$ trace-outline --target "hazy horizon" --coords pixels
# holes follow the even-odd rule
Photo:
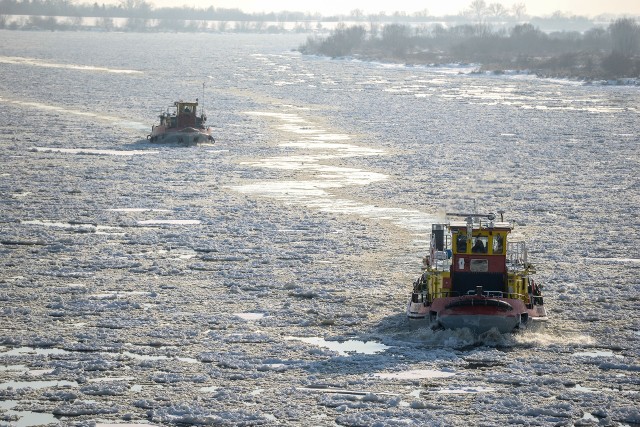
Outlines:
[[[469,8],[472,0],[451,0],[447,2],[433,1],[399,0],[391,2],[383,0],[351,0],[347,1],[331,0],[308,0],[303,3],[296,0],[270,0],[266,1],[254,0],[187,0],[178,4],[173,0],[146,0],[156,7],[169,7],[192,6],[198,8],[207,8],[211,6],[218,8],[236,8],[248,13],[292,11],[314,13],[319,13],[325,16],[339,14],[349,14],[357,8],[366,14],[375,14],[382,12],[389,14],[398,11],[405,12],[409,14],[426,10],[432,16],[456,15]],[[498,3],[509,9],[516,4],[524,4],[526,8],[526,14],[533,16],[541,16],[550,15],[558,11],[568,15],[593,16],[604,14],[627,15],[640,15],[640,1],[616,0],[604,1],[588,0],[584,1],[576,0],[506,0],[498,1],[486,0],[486,4]],[[121,0],[111,0],[104,3],[119,3]],[[86,0],[77,0],[79,4]]]

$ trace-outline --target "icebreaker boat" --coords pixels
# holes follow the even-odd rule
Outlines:
[[[546,321],[548,317],[545,308],[541,288],[530,276],[535,273],[535,269],[528,261],[525,241],[508,241],[513,226],[503,219],[504,212],[500,212],[500,221],[493,215],[448,213],[447,217],[463,217],[464,221],[449,221],[444,223],[432,224],[430,253],[423,259],[423,274],[414,282],[410,300],[407,306],[407,316],[412,319],[426,319],[433,327],[449,329],[468,328],[477,333],[482,333],[494,328],[503,334],[526,326]]]
[[[176,101],[173,106],[167,108],[167,111],[162,113],[159,117],[160,121],[159,124],[153,125],[151,132],[147,137],[148,141],[188,145],[196,145],[201,143],[214,141],[210,127],[205,124],[207,119],[205,114],[197,114],[198,102],[197,98],[195,102]]]

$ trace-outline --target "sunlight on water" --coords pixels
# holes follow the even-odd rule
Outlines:
[[[329,137],[323,138],[321,134],[312,138],[313,142],[306,139],[303,141],[289,142],[280,144],[281,147],[287,147],[312,150],[329,151],[335,154],[333,155],[339,157],[358,156],[364,156],[383,155],[385,154],[384,150],[367,147],[358,146],[350,144],[321,142],[319,141],[336,140]],[[324,156],[329,158],[329,154]]]
[[[0,383],[0,390],[5,389],[23,389],[28,388],[35,389],[39,389],[51,387],[59,387],[68,386],[77,387],[79,383],[62,380],[55,380],[51,381],[9,381],[4,383]]]
[[[0,356],[6,356],[29,355],[50,355],[54,354],[57,355],[64,354],[68,354],[69,352],[65,350],[57,348],[44,348],[24,347],[20,347],[4,352],[0,353]]]
[[[49,68],[55,68],[77,70],[95,72],[102,72],[122,74],[142,74],[142,72],[137,70],[119,69],[83,65],[52,63],[33,58],[0,56],[0,63],[9,64],[35,66]]]
[[[56,221],[40,220],[28,220],[24,221],[21,221],[21,224],[40,226],[85,232],[100,234],[121,234],[123,229],[121,227],[107,226],[88,223],[76,223]]]
[[[138,225],[197,225],[202,222],[199,220],[165,220],[158,219],[154,220],[142,220],[137,222]]]
[[[96,422],[95,427],[157,427],[156,425],[141,423],[97,423]]]
[[[11,421],[8,425],[15,427],[26,427],[43,425],[58,424],[60,420],[56,418],[53,414],[47,413],[42,413],[30,411],[20,411],[13,409],[19,406],[20,402],[13,400],[8,400],[4,401],[0,401],[0,409],[7,411],[2,413],[10,417],[13,416],[17,418],[17,421]]]
[[[495,392],[496,390],[495,388],[487,387],[483,387],[473,387],[451,388],[445,388],[436,390],[436,393],[445,394],[471,394],[491,392]]]
[[[564,332],[552,330],[547,330],[550,328],[546,328],[541,331],[525,331],[522,333],[516,334],[512,337],[517,343],[526,345],[545,346],[568,345],[593,345],[596,341],[591,337],[577,333],[569,332]]]
[[[196,364],[201,362],[197,359],[186,357],[170,357],[162,355],[154,356],[156,355],[147,355],[139,354],[127,351],[121,353],[133,359],[140,360],[152,361],[165,360],[175,360],[185,362],[191,364]]]
[[[455,373],[443,371],[426,369],[420,369],[416,370],[412,370],[397,372],[389,372],[375,373],[374,376],[385,379],[413,380],[414,379],[437,378],[443,378],[450,377],[455,375]]]
[[[112,209],[108,209],[108,211],[119,212],[171,212],[170,210],[164,209],[142,208],[110,208]]]
[[[241,163],[260,168],[295,171],[305,174],[294,181],[281,181],[258,182],[232,187],[237,191],[247,194],[262,195],[328,212],[362,216],[368,218],[385,220],[409,230],[421,232],[428,229],[435,218],[422,212],[394,207],[379,206],[336,196],[330,191],[352,186],[364,186],[375,183],[386,181],[389,177],[382,173],[349,167],[337,166],[330,163],[346,158],[366,156],[383,156],[386,152],[381,149],[362,146],[350,143],[335,142],[351,139],[345,134],[328,132],[324,129],[316,126],[310,121],[294,113],[247,112],[247,114],[262,117],[276,121],[275,127],[284,132],[301,136],[302,140],[282,142],[279,146],[287,148],[295,148],[301,151],[280,157],[274,157]]]
[[[246,312],[242,313],[233,313],[233,315],[247,321],[255,321],[264,318],[264,313],[249,312]]]
[[[107,122],[114,123],[126,128],[134,130],[143,130],[145,131],[149,129],[149,125],[143,123],[127,120],[117,117],[110,116],[99,113],[88,111],[83,111],[71,109],[59,106],[49,105],[44,103],[18,100],[12,99],[8,99],[0,97],[0,102],[4,102],[42,110],[60,112],[58,113],[70,114],[83,117],[87,117]],[[94,150],[97,151],[114,151],[118,152],[118,150]]]
[[[78,148],[71,149],[69,148],[60,148],[38,147],[34,147],[33,150],[37,152],[51,153],[53,152],[74,154],[99,155],[131,156],[137,155],[154,154],[158,153],[157,151],[127,150],[114,150],[100,149]]]
[[[155,295],[151,292],[145,291],[113,291],[97,294],[92,294],[88,296],[89,298],[100,299],[116,299],[123,298],[127,296],[139,295],[150,296]]]
[[[374,354],[385,351],[388,347],[386,345],[372,341],[346,340],[348,341],[328,341],[319,337],[294,337],[286,337],[287,340],[295,340],[305,342],[305,343],[317,345],[337,352],[343,356],[349,355],[351,353]]]
[[[592,351],[587,351],[575,352],[573,356],[591,357],[595,358],[600,357],[612,357],[620,359],[624,359],[624,356],[620,355],[616,355],[613,351],[609,350],[594,350]]]

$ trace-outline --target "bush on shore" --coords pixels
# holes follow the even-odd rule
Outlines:
[[[464,25],[447,28],[437,25],[430,29],[413,28],[407,25],[393,24],[367,32],[363,26],[347,27],[341,26],[326,38],[311,37],[298,49],[304,53],[334,57],[355,56],[363,59],[384,61],[428,64],[449,63],[480,63],[483,70],[527,70],[543,76],[568,77],[588,80],[597,79],[640,78],[640,26],[634,19],[624,18],[615,21],[606,28],[594,28],[583,33],[573,32],[544,33],[530,24],[520,24],[508,30],[503,29],[495,31],[488,25]]]

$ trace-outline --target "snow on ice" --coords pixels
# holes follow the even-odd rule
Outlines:
[[[0,52],[0,166],[0,425],[267,425],[370,426],[639,425],[640,323],[636,314],[640,287],[638,140],[640,94],[630,86],[586,85],[518,76],[460,73],[456,67],[410,67],[300,56],[292,50],[305,40],[302,35],[58,33],[3,31]],[[505,210],[529,245],[551,318],[545,330],[503,335],[492,331],[477,337],[468,331],[436,331],[405,318],[405,304],[428,244],[426,231],[445,211],[474,209],[474,201],[481,211]],[[160,112],[175,100],[200,98],[203,80],[207,83],[202,101],[216,132],[216,143],[192,148],[147,143],[145,137]]]

